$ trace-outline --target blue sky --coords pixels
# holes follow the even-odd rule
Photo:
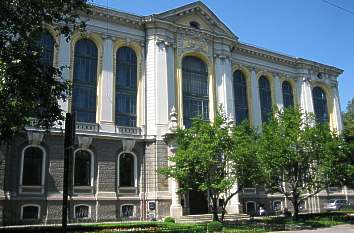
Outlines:
[[[326,1],[336,4],[354,13],[354,0],[204,0],[203,2],[239,37],[240,41],[248,43],[264,48],[338,67],[345,71],[339,78],[339,90],[341,101],[341,107],[344,111],[349,100],[354,97],[354,14],[352,14],[329,5]],[[140,15],[146,15],[162,12],[194,1],[184,0],[93,0],[94,3],[120,10]]]

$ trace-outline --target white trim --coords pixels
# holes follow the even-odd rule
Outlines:
[[[125,204],[120,205],[120,217],[124,217],[123,215],[122,208],[125,206],[133,206],[133,214],[132,216],[128,216],[127,218],[132,217],[136,217],[136,205],[129,203]]]
[[[248,203],[253,203],[254,207],[254,212],[257,212],[256,202],[254,201],[246,201],[246,213],[248,213],[249,212],[247,207]]]
[[[85,187],[89,188],[93,187],[94,181],[94,153],[89,149],[83,148],[79,148],[74,151],[73,169],[72,180],[73,181],[72,186],[77,189],[78,188],[85,188]],[[86,151],[91,155],[91,159],[90,178],[90,185],[88,186],[75,186],[75,157],[77,152],[82,150],[85,151]]]
[[[117,185],[119,189],[136,188],[137,188],[138,181],[137,180],[137,157],[135,153],[130,151],[131,152],[126,151],[122,151],[122,152],[118,154],[117,161]],[[124,154],[131,154],[133,156],[134,160],[134,186],[128,187],[120,187],[120,181],[119,177],[120,173],[120,156]]]
[[[90,219],[91,217],[91,206],[87,204],[77,204],[75,205],[74,206],[74,214],[73,218],[76,219]],[[76,215],[76,208],[80,206],[83,206],[88,207],[88,216],[83,218],[77,218]]]
[[[19,193],[21,194],[23,193],[23,188],[39,188],[41,189],[40,193],[42,194],[44,193],[45,175],[46,169],[45,171],[46,157],[46,151],[42,146],[38,145],[27,145],[22,149],[20,167],[20,174],[19,189]],[[41,181],[41,185],[37,186],[25,186],[22,184],[23,180],[23,172],[24,158],[25,152],[28,148],[32,148],[30,147],[35,147],[40,149],[41,151],[42,149],[42,162]],[[24,192],[25,193],[32,193],[37,194],[37,192]]]
[[[30,220],[28,221],[33,220],[39,220],[40,218],[41,206],[37,204],[25,204],[21,206],[21,212],[20,219],[25,221]],[[36,207],[38,208],[38,212],[37,217],[36,219],[23,219],[23,209],[26,207],[31,207],[29,206]]]

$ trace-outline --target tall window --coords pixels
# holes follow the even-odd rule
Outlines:
[[[317,121],[323,123],[328,122],[329,119],[327,105],[327,101],[325,93],[322,88],[318,87],[314,87],[312,91],[313,101],[314,110],[316,118]]]
[[[40,60],[43,65],[51,66],[53,65],[54,49],[54,40],[50,33],[46,32],[47,33],[42,33],[39,39],[39,46],[43,49],[42,52],[43,52],[42,56]]]
[[[42,149],[41,149],[37,147],[29,147],[27,148],[26,148],[23,155],[22,180],[22,185],[27,186],[40,186],[42,185],[43,169],[44,155]]]
[[[245,120],[248,120],[248,109],[247,90],[247,86],[246,79],[243,73],[239,70],[238,70],[233,73],[233,85],[234,93],[235,113],[235,121],[236,123],[240,123]]]
[[[119,186],[122,187],[134,187],[135,183],[135,172],[134,168],[135,166],[134,162],[134,157],[133,155],[128,153],[124,153],[119,156]]]
[[[260,98],[261,112],[262,122],[266,122],[269,118],[271,114],[272,110],[272,107],[271,90],[269,81],[265,76],[261,76],[258,81],[259,87],[259,94]]]
[[[136,127],[136,108],[137,88],[137,58],[134,50],[128,47],[122,47],[117,50],[116,61],[116,79],[115,110],[115,121],[117,125]]]
[[[89,122],[93,123],[96,122],[96,106],[97,72],[97,55],[98,53],[96,45],[90,40],[86,39],[82,39],[76,43],[75,47],[74,70],[73,87],[73,91],[72,110],[76,111],[77,121],[82,122]]]
[[[82,150],[80,150],[75,153],[74,170],[74,185],[77,186],[88,186],[92,185],[91,182],[91,164],[91,155],[88,151]]]
[[[183,87],[183,119],[185,127],[190,127],[192,118],[199,117],[205,120],[209,120],[209,102],[208,97],[209,93],[208,88],[208,74],[207,65],[201,60],[195,57],[188,56],[183,58],[182,65]]]
[[[284,107],[285,108],[294,106],[293,93],[292,87],[291,86],[289,82],[285,81],[282,84],[283,103]]]

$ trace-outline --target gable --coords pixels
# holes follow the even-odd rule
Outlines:
[[[172,22],[176,24],[188,27],[192,27],[190,25],[191,22],[196,22],[200,25],[200,29],[204,30],[209,31],[217,35],[226,36],[233,39],[238,40],[238,37],[218,18],[206,5],[199,1],[177,8],[155,15],[160,19]]]

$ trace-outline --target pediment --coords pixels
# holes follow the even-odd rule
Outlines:
[[[176,8],[156,15],[159,19],[169,21],[182,26],[191,27],[191,22],[196,22],[201,30],[205,30],[221,36],[226,36],[233,39],[238,40],[238,37],[218,18],[206,5],[199,1],[193,3]]]

